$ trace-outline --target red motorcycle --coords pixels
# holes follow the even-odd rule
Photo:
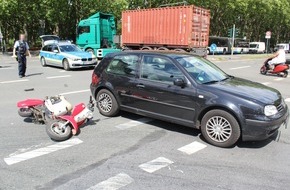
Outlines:
[[[288,72],[290,61],[290,60],[287,60],[285,64],[281,64],[275,65],[274,69],[272,71],[268,62],[269,61],[272,59],[270,58],[266,60],[260,70],[260,73],[264,75],[269,74],[277,75],[285,78],[288,76]]]
[[[73,135],[77,134],[80,126],[84,124],[88,121],[93,117],[94,104],[91,96],[88,106],[83,103],[78,104],[73,108],[71,104],[64,98],[66,97],[59,95],[61,96],[46,97],[45,100],[35,99],[28,99],[17,103],[18,111],[19,115],[27,118],[31,118],[34,123],[39,124],[46,124],[46,131],[49,137],[56,141],[63,141],[69,139]]]

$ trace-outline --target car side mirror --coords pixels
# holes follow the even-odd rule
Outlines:
[[[186,83],[185,83],[184,79],[180,78],[177,78],[173,81],[174,85],[182,87],[185,87]]]
[[[54,53],[59,53],[59,51],[57,50],[53,50]]]

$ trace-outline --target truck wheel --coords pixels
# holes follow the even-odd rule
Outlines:
[[[41,57],[41,64],[44,68],[45,67],[47,66],[46,61],[44,57]]]
[[[165,47],[160,47],[156,50],[163,51],[168,51],[169,49]]]
[[[67,59],[64,59],[63,62],[63,68],[67,71],[71,70],[70,69],[69,63]]]
[[[152,50],[152,48],[148,46],[145,46],[140,49],[142,50]]]
[[[117,101],[113,94],[109,91],[105,89],[103,89],[99,91],[96,97],[97,102],[98,100],[97,106],[99,110],[99,112],[103,115],[108,117],[112,117],[116,115],[119,111],[119,106]]]
[[[185,50],[181,49],[174,49],[174,51],[179,52],[185,52]]]
[[[94,50],[90,48],[86,49],[86,52],[88,52],[92,54],[94,54]]]
[[[222,147],[224,148],[233,146],[238,140],[240,137],[241,133],[239,124],[235,118],[229,113],[225,111],[216,109],[217,110],[212,110],[205,114],[201,122],[201,132],[206,141],[215,146]]]

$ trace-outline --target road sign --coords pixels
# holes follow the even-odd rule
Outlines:
[[[211,51],[215,51],[217,49],[217,45],[213,43],[213,44],[210,45],[210,47]]]
[[[270,39],[271,37],[271,31],[267,31],[265,37],[266,39]]]

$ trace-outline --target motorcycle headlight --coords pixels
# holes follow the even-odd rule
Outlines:
[[[271,116],[277,114],[278,112],[277,108],[275,107],[277,106],[272,105],[269,105],[265,106],[264,110],[264,114],[267,116]]]

